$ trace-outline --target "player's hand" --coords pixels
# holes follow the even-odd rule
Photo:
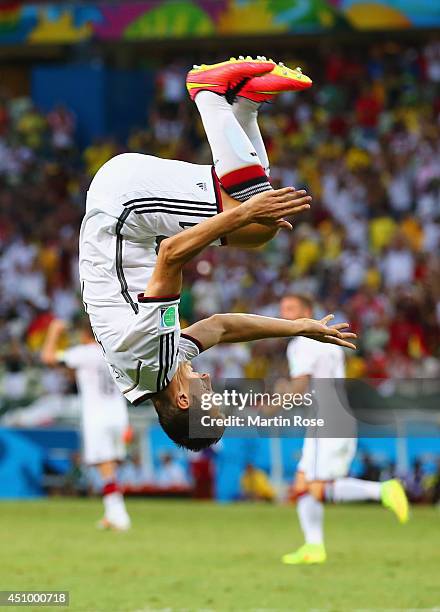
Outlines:
[[[334,315],[330,314],[319,321],[305,318],[296,320],[297,323],[300,323],[301,327],[300,335],[319,341],[319,342],[330,343],[354,350],[356,350],[356,345],[350,341],[358,338],[355,333],[343,331],[350,327],[348,323],[341,323],[329,326],[327,325],[334,317]]]
[[[292,187],[288,187],[281,189],[267,191],[254,196],[241,205],[247,212],[249,216],[249,222],[254,222],[266,225],[281,227],[291,230],[293,226],[283,218],[291,216],[309,209],[312,199],[305,190],[296,190]]]

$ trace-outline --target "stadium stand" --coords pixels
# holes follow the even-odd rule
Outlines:
[[[347,317],[360,336],[359,352],[348,360],[348,374],[352,377],[434,376],[439,373],[440,297],[439,271],[440,221],[440,43],[433,42],[425,46],[383,43],[371,45],[363,55],[332,48],[313,55],[305,67],[318,85],[309,92],[284,97],[262,109],[261,123],[272,161],[271,177],[275,185],[307,186],[315,198],[311,212],[297,220],[293,234],[283,234],[267,248],[256,253],[211,250],[189,270],[182,302],[183,316],[188,322],[217,310],[252,311],[276,316],[280,296],[287,291],[308,291],[318,296],[322,311],[334,311],[338,319]],[[10,97],[4,89],[0,96],[0,185],[1,385],[5,401],[14,405],[35,399],[43,393],[71,389],[71,383],[55,373],[35,376],[36,356],[45,330],[52,316],[71,319],[80,308],[76,265],[78,229],[84,208],[84,195],[90,178],[103,162],[120,151],[129,150],[209,164],[209,152],[198,117],[184,91],[185,61],[180,60],[161,73],[155,84],[155,98],[143,129],[134,129],[126,144],[110,138],[96,141],[80,151],[75,140],[75,114],[60,105],[43,115],[28,99]],[[206,365],[218,375],[266,376],[279,347],[279,370],[285,367],[280,343],[264,342],[248,347],[221,348]]]

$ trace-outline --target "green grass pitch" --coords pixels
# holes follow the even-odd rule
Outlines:
[[[280,564],[280,556],[302,543],[294,507],[262,505],[223,505],[193,502],[128,500],[134,528],[128,533],[98,532],[93,525],[102,512],[99,500],[70,500],[57,499],[29,502],[0,502],[0,590],[70,590],[70,611],[105,612],[168,610],[241,611],[322,610],[326,611],[428,609],[440,607],[439,563],[440,559],[440,512],[431,508],[416,508],[408,525],[401,527],[390,513],[374,505],[329,507],[326,516],[328,561],[324,566],[288,567]]]

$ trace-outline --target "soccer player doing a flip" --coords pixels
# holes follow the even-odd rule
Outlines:
[[[354,334],[346,331],[347,324],[328,326],[331,316],[319,321],[306,318],[294,321],[243,314],[218,314],[193,324],[181,334],[178,309],[183,267],[209,245],[247,248],[259,246],[272,239],[281,228],[292,229],[285,218],[310,208],[311,197],[290,187],[273,191],[268,179],[269,163],[257,121],[259,104],[281,91],[305,89],[311,85],[310,79],[297,70],[291,70],[264,58],[239,58],[213,65],[194,67],[187,76],[187,88],[200,113],[214,159],[214,166],[198,165],[137,154],[122,154],[107,162],[94,177],[87,195],[87,205],[80,236],[80,273],[84,305],[113,377],[124,396],[134,405],[151,398],[164,431],[175,443],[197,451],[215,442],[222,434],[222,427],[214,437],[190,438],[188,409],[197,410],[201,394],[210,389],[209,376],[192,370],[191,360],[202,351],[220,343],[248,341],[271,337],[302,336],[351,348]]]

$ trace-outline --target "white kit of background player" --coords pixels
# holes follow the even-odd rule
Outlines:
[[[405,493],[397,479],[379,483],[347,477],[357,448],[357,432],[356,421],[346,408],[338,390],[338,380],[345,379],[345,355],[342,347],[329,344],[319,344],[305,337],[291,339],[288,345],[287,356],[291,381],[282,385],[285,391],[303,394],[312,389],[314,393],[314,404],[317,408],[317,417],[323,419],[327,424],[323,434],[317,429],[308,430],[305,438],[295,483],[298,516],[306,543],[293,553],[284,555],[283,562],[287,564],[301,564],[322,563],[327,559],[324,544],[324,503],[329,502],[337,503],[370,500],[381,502],[395,513],[400,522],[406,522],[408,518],[408,504]],[[313,302],[307,295],[291,294],[281,300],[281,316],[292,320],[313,315]]]
[[[102,350],[95,340],[88,321],[84,318],[78,328],[80,342],[62,351],[56,350],[61,335],[66,331],[65,321],[55,320],[50,324],[41,353],[42,361],[49,366],[64,365],[74,371],[80,400],[83,449],[83,462],[89,466],[96,466],[103,482],[102,493],[104,508],[104,517],[98,526],[126,531],[130,526],[130,521],[117,480],[117,465],[127,457],[124,438],[128,425],[128,417],[127,404],[111,377],[103,357]]]

